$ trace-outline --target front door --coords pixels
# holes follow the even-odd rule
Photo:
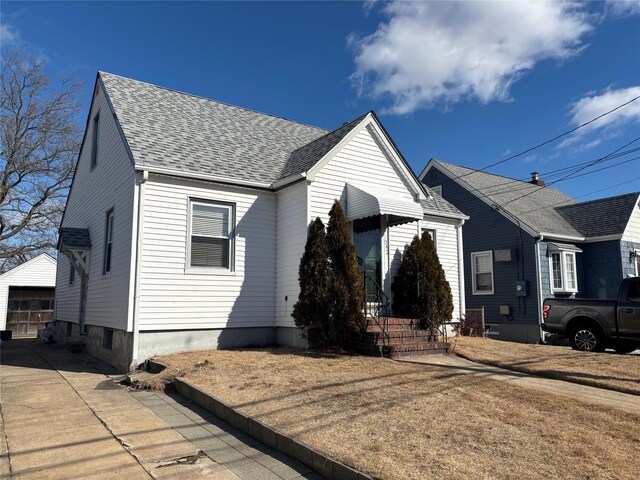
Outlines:
[[[382,234],[380,226],[380,217],[370,217],[366,219],[358,219],[353,221],[353,239],[359,266],[365,278],[365,285],[367,292],[367,301],[375,301],[376,293],[376,289],[369,286],[370,281],[375,282],[379,287],[382,283],[382,265],[381,244]]]

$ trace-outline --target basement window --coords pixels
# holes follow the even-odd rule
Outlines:
[[[113,348],[113,333],[114,333],[113,329],[107,328],[105,328],[103,332],[103,348],[107,350],[112,350]]]
[[[485,324],[485,330],[487,335],[491,335],[498,336],[500,335],[500,325],[498,324],[492,324],[489,323]]]

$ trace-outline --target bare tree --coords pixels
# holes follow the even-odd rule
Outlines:
[[[79,108],[77,97],[78,84],[65,79],[58,88],[53,88],[40,59],[26,56],[21,50],[14,50],[3,56],[1,74],[1,108],[0,123],[1,144],[0,167],[0,273],[44,251],[52,251],[55,247],[57,233],[74,169],[75,159],[79,150],[79,130],[76,118]]]

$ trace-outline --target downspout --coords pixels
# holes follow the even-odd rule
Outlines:
[[[466,309],[466,289],[464,273],[464,257],[463,242],[462,227],[466,221],[462,219],[456,228],[457,233],[458,259],[459,292],[460,316],[465,315]]]
[[[537,310],[539,322],[539,333],[541,341],[545,340],[544,339],[543,332],[541,327],[543,318],[542,317],[542,305],[543,301],[542,296],[542,282],[540,266],[540,258],[539,243],[544,239],[544,235],[542,233],[539,238],[535,242],[535,255],[537,283],[537,295],[538,299],[537,306]]]
[[[138,208],[137,217],[138,224],[137,231],[135,261],[134,303],[133,320],[132,328],[133,332],[132,359],[131,370],[137,367],[139,352],[139,322],[140,300],[141,264],[141,258],[143,237],[142,233],[143,227],[143,219],[145,194],[145,184],[148,179],[149,173],[147,170],[143,170],[139,182]]]

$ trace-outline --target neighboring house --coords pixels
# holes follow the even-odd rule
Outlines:
[[[629,275],[638,275],[638,255],[640,251],[640,220],[639,193],[635,193],[580,203],[556,189],[547,187],[534,173],[530,182],[521,181],[431,159],[420,175],[420,180],[471,218],[464,226],[464,258],[466,307],[476,309],[484,307],[488,333],[502,339],[536,342],[541,340],[540,322],[542,317],[541,305],[544,298],[576,296],[587,298],[616,298],[620,280]]]
[[[317,216],[326,222],[334,199],[341,201],[351,225],[358,254],[387,294],[407,244],[424,229],[431,230],[456,302],[456,318],[464,307],[464,292],[459,291],[462,224],[467,217],[435,194],[430,196],[403,158],[373,112],[330,131],[109,74],[99,72],[76,170],[60,230],[59,252],[68,258],[59,262],[56,319],[60,338],[86,333],[87,351],[124,370],[152,355],[185,350],[250,345],[303,344],[290,314],[298,296],[298,266],[305,245],[308,225]]]
[[[27,335],[35,337],[38,330],[44,327],[46,323],[53,320],[54,306],[54,293],[56,277],[56,260],[44,253],[0,275],[0,330],[11,330],[13,337]]]

